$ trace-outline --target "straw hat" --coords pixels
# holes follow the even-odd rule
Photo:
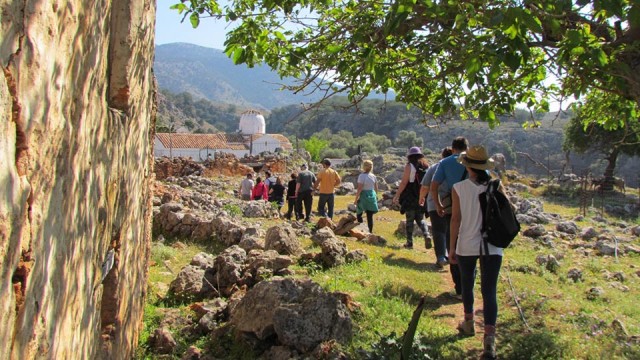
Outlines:
[[[489,157],[484,147],[480,145],[476,145],[471,147],[466,151],[461,153],[458,158],[458,162],[463,165],[470,168],[481,170],[486,170],[494,168],[494,160]]]

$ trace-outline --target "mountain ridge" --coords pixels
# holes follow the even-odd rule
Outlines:
[[[288,91],[280,89],[283,85],[287,86],[294,85],[296,80],[292,78],[281,79],[277,73],[264,65],[258,65],[250,69],[245,65],[236,65],[220,50],[187,43],[171,43],[156,46],[156,54],[154,62],[155,74],[160,88],[175,93],[187,92],[199,98],[203,98],[215,102],[224,103],[270,111],[270,110],[287,105],[314,102],[320,99],[319,95],[306,95],[294,94]]]

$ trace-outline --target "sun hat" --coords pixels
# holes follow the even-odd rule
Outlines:
[[[331,161],[328,159],[326,158],[322,160],[321,163],[327,166],[331,166]]]
[[[470,147],[467,151],[461,153],[458,158],[458,162],[463,165],[474,169],[483,170],[494,169],[494,160],[489,157],[484,147],[480,145],[475,145]]]
[[[422,155],[422,153],[420,147],[415,146],[410,148],[407,154],[407,156],[416,155]]]

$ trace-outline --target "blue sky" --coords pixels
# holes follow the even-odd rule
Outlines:
[[[224,50],[224,45],[225,35],[227,31],[225,21],[217,21],[211,18],[202,20],[198,28],[193,29],[188,19],[181,23],[182,15],[179,15],[177,11],[169,9],[170,6],[179,2],[179,0],[157,0],[157,6],[156,29],[156,45],[179,42],[185,42],[216,49]]]

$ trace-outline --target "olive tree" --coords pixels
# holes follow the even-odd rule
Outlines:
[[[251,66],[263,62],[284,76],[296,76],[300,81],[292,90],[322,91],[326,94],[346,94],[354,104],[373,92],[396,92],[396,100],[418,107],[427,114],[441,116],[455,113],[463,117],[478,117],[494,125],[499,123],[498,115],[514,113],[517,104],[524,104],[533,111],[548,111],[551,98],[580,97],[592,88],[602,89],[634,102],[640,101],[640,2],[628,0],[394,0],[390,1],[374,0],[235,0],[223,6],[214,0],[189,0],[172,6],[196,27],[203,18],[211,17],[234,24],[225,40],[225,53],[236,63]]]
[[[623,99],[616,95],[595,90],[590,92],[585,98],[584,102],[574,104],[575,116],[571,118],[565,129],[563,147],[564,151],[574,151],[578,153],[585,153],[589,152],[599,154],[608,162],[604,173],[606,189],[611,189],[613,177],[619,154],[626,154],[631,156],[640,155],[640,127],[638,107],[636,103]]]

